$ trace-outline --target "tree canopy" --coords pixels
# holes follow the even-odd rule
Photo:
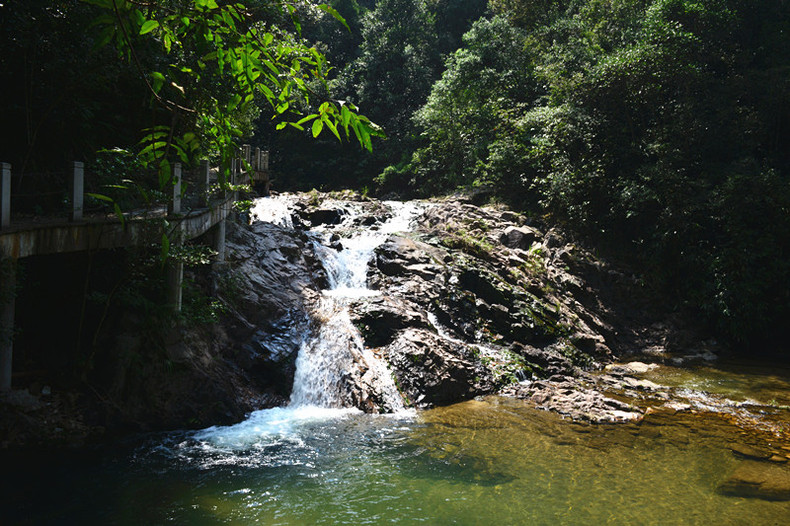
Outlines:
[[[107,146],[129,147],[129,131],[124,127],[138,123],[145,130],[136,150],[142,161],[156,164],[174,159],[190,165],[198,155],[214,155],[226,160],[238,149],[238,138],[251,133],[253,121],[262,113],[277,120],[279,128],[290,126],[301,130],[308,126],[314,137],[325,131],[340,139],[353,136],[363,148],[372,149],[371,137],[380,133],[377,127],[356,111],[356,106],[344,100],[321,99],[311,85],[325,83],[329,66],[323,54],[302,39],[298,8],[327,12],[343,25],[345,21],[330,5],[272,0],[255,0],[248,5],[210,0],[139,2],[124,0],[60,0],[56,2],[6,2],[1,9],[9,14],[3,24],[4,79],[18,97],[6,102],[4,111],[12,125],[28,121],[25,127],[39,129],[51,121],[50,116],[56,110],[83,112],[86,132],[79,134],[81,153]],[[31,132],[26,133],[27,151],[47,147]],[[63,100],[55,94],[63,81],[70,82],[65,93],[76,93],[76,98]],[[100,99],[114,99],[100,116],[91,111]],[[91,137],[91,127],[107,127],[101,137]],[[129,83],[115,92],[114,75]],[[129,107],[147,115],[126,119]],[[53,97],[52,107],[42,113],[38,104],[48,105],[47,97]],[[9,151],[10,160],[19,158]]]
[[[754,341],[790,317],[790,264],[784,256],[790,248],[790,192],[788,185],[790,97],[787,72],[790,67],[790,50],[783,39],[790,29],[790,8],[783,2],[733,0],[570,0],[564,1],[492,0],[472,17],[450,16],[467,33],[455,41],[441,35],[447,19],[444,1],[376,1],[374,10],[362,18],[362,41],[355,59],[345,65],[332,88],[369,109],[391,138],[372,156],[360,155],[348,168],[340,169],[349,152],[321,154],[322,161],[336,168],[326,175],[316,166],[312,184],[353,184],[405,196],[449,193],[460,187],[482,187],[517,208],[550,217],[612,255],[635,265],[654,288],[669,294],[676,305],[708,321],[713,332],[733,341]],[[311,157],[300,154],[300,164]]]
[[[120,144],[152,161],[191,161],[198,152],[225,159],[244,136],[271,150],[280,188],[334,188],[349,186],[407,197],[435,195],[466,187],[485,187],[492,198],[553,220],[608,253],[639,268],[649,284],[669,295],[678,307],[707,321],[714,333],[734,341],[755,341],[790,319],[790,212],[790,90],[789,3],[769,0],[489,0],[330,0],[324,5],[309,1],[252,0],[244,5],[216,0],[131,1],[127,0],[7,0],[0,9],[0,79],[7,94],[0,106],[0,116],[12,138],[1,145],[3,158],[28,168]],[[387,135],[370,154],[373,135]]]

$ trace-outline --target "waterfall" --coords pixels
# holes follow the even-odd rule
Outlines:
[[[296,198],[286,195],[275,197],[267,197],[256,199],[253,205],[250,209],[250,218],[252,222],[260,221],[267,222],[287,228],[293,228],[293,222],[291,216],[291,208]]]
[[[322,322],[316,333],[302,345],[297,360],[293,391],[289,405],[296,407],[307,405],[327,407],[343,407],[347,399],[345,379],[352,367],[363,367],[380,391],[379,395],[386,406],[395,411],[403,410],[404,406],[388,368],[384,362],[363,345],[361,336],[350,320],[348,305],[350,300],[379,293],[366,287],[367,266],[376,249],[391,233],[408,230],[412,221],[420,211],[419,205],[387,201],[387,205],[394,214],[376,230],[364,229],[342,239],[343,250],[339,251],[326,247],[328,229],[317,228],[318,239],[314,239],[314,248],[328,274],[330,287],[324,291],[317,312],[313,315]],[[345,220],[336,230],[348,231],[358,213],[352,206],[346,208]]]
[[[375,386],[379,400],[396,415],[406,415],[402,400],[386,363],[364,346],[361,336],[350,320],[349,303],[355,299],[379,293],[366,287],[366,271],[375,249],[392,233],[409,230],[413,221],[422,210],[422,206],[410,203],[386,202],[392,216],[377,228],[354,227],[353,223],[360,211],[354,203],[328,202],[324,204],[346,210],[344,222],[333,227],[319,227],[308,232],[315,251],[328,274],[330,287],[323,291],[316,312],[311,313],[316,327],[305,338],[298,352],[293,389],[288,406],[255,411],[243,422],[229,426],[215,426],[196,432],[192,436],[196,443],[186,442],[179,445],[181,453],[190,456],[199,450],[203,465],[256,463],[257,457],[248,458],[249,450],[268,452],[267,447],[285,443],[299,445],[312,424],[344,417],[360,410],[349,406],[347,377],[353,370],[365,372],[362,378],[367,386]],[[286,228],[293,228],[290,208],[296,200],[288,195],[258,199],[251,211],[252,220],[264,220]],[[342,252],[328,247],[331,235],[342,231]]]

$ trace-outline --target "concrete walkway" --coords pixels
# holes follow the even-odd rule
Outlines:
[[[32,256],[109,249],[159,243],[165,233],[173,246],[194,238],[214,229],[213,244],[219,261],[224,261],[225,221],[238,198],[237,192],[231,192],[222,197],[206,202],[210,180],[208,164],[205,160],[201,165],[202,180],[196,186],[204,206],[181,212],[181,165],[175,164],[173,176],[174,185],[171,203],[149,209],[124,213],[124,221],[113,215],[84,217],[82,212],[84,188],[82,163],[75,162],[71,193],[72,209],[69,218],[33,218],[16,222],[10,221],[10,166],[3,163],[0,184],[0,262],[3,266],[0,273],[0,392],[11,390],[16,284],[16,260]],[[237,168],[242,166],[241,160],[234,161],[231,178],[237,185],[268,181],[268,152],[263,164],[260,150],[256,149],[253,171],[243,172]],[[183,275],[183,263],[174,260],[168,263],[167,290],[168,303],[175,310],[180,310]],[[245,145],[244,157],[249,167],[251,151]]]

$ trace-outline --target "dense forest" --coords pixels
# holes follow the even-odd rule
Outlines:
[[[4,127],[0,158],[23,173],[51,169],[72,160],[106,158],[108,149],[119,148],[148,162],[181,161],[188,164],[205,154],[221,161],[243,141],[271,150],[276,190],[351,188],[380,195],[429,197],[467,188],[568,229],[607,255],[632,264],[644,276],[645,286],[667,294],[678,310],[702,319],[716,335],[737,344],[762,345],[778,336],[790,316],[790,100],[790,3],[774,0],[377,0],[330,0],[327,5],[254,0],[242,5],[211,0],[147,2],[111,0],[8,0],[0,8],[0,81],[3,87],[0,117]]]

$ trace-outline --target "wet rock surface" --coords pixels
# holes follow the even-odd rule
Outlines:
[[[645,377],[659,364],[685,364],[714,359],[715,343],[702,340],[684,320],[662,308],[629,272],[608,265],[555,229],[503,208],[475,206],[461,199],[424,203],[411,231],[391,235],[377,248],[367,267],[367,284],[378,295],[352,300],[348,311],[367,348],[386,361],[405,401],[414,408],[445,405],[487,394],[501,394],[526,400],[533,405],[580,422],[607,423],[639,421],[647,413],[707,410],[697,401],[676,398],[676,392]],[[315,193],[291,195],[291,213],[282,224],[261,221],[228,227],[226,266],[212,275],[213,293],[225,308],[220,325],[175,333],[165,342],[166,364],[152,363],[133,373],[132,357],[144,343],[132,323],[117,335],[112,355],[121,357],[106,368],[111,373],[100,388],[107,426],[126,425],[137,429],[198,426],[237,421],[248,411],[287,403],[293,381],[296,356],[305,336],[316,328],[312,312],[331,279],[317,251],[345,252],[349,236],[361,230],[377,231],[393,212],[385,203],[349,194],[331,196]],[[377,386],[367,357],[357,359],[345,374],[347,402],[370,412],[390,410]],[[320,228],[320,237],[309,229]]]
[[[491,392],[494,386],[490,374],[475,355],[473,349],[461,343],[442,338],[434,332],[422,329],[410,328],[401,332],[387,348],[385,356],[397,379],[397,384],[411,406],[418,407],[430,407],[436,405],[444,405],[472,398],[480,394]]]
[[[405,398],[416,407],[448,404],[483,394],[501,393],[529,400],[537,406],[584,422],[617,422],[638,420],[648,407],[668,403],[668,389],[641,377],[659,362],[678,360],[678,351],[693,348],[699,357],[710,352],[710,346],[642,291],[637,278],[598,259],[558,231],[504,208],[476,206],[463,199],[426,202],[411,231],[393,234],[377,248],[368,268],[367,284],[381,295],[356,301],[349,312],[366,345],[385,357]],[[386,204],[357,198],[354,221],[337,221],[349,215],[343,202],[318,193],[297,198],[294,223],[298,229],[321,222],[326,246],[340,251],[349,228],[377,228],[389,215]],[[632,359],[627,365],[610,366],[604,374],[588,375],[619,358]],[[357,394],[369,411],[375,397]],[[611,395],[632,401],[620,402]],[[365,393],[363,385],[354,392]]]
[[[548,380],[536,381],[526,384],[515,384],[507,389],[502,393],[533,402],[538,408],[556,412],[575,421],[586,422],[598,424],[607,423],[620,423],[640,420],[643,416],[643,412],[636,406],[608,397],[596,390],[584,386],[574,377],[564,378],[553,377]]]
[[[359,314],[360,325],[370,345],[391,347],[399,332],[420,329],[423,333],[434,331],[434,346],[455,354],[454,367],[467,371],[464,377],[478,379],[466,391],[448,387],[449,397],[423,396],[419,402],[426,405],[455,401],[479,394],[497,392],[532,400],[537,406],[586,422],[623,422],[639,418],[643,410],[598,393],[598,382],[591,378],[584,387],[576,378],[586,370],[593,370],[618,356],[636,355],[641,348],[660,349],[662,353],[674,344],[671,320],[655,326],[654,309],[642,310],[644,318],[639,318],[634,304],[643,305],[634,294],[636,279],[608,267],[574,244],[568,244],[556,229],[546,233],[524,217],[507,210],[479,207],[456,200],[427,204],[412,233],[392,236],[377,249],[368,271],[369,284],[387,298],[387,318],[394,321],[383,327],[381,339],[368,335],[371,324],[364,321],[369,314]],[[403,356],[416,356],[399,347],[387,353],[390,364],[412,402],[421,384],[409,381],[411,374],[425,374]],[[620,371],[618,387],[646,391],[653,387],[649,381],[634,377],[643,370],[639,368]],[[628,299],[626,304],[606,303],[599,293],[600,288],[621,288],[607,296]],[[458,381],[450,381],[450,370],[438,370],[451,387]],[[433,328],[425,328],[425,317],[430,317]],[[433,379],[430,386],[444,385],[441,380]],[[542,382],[517,383],[530,379]],[[406,316],[407,311],[423,315]]]

